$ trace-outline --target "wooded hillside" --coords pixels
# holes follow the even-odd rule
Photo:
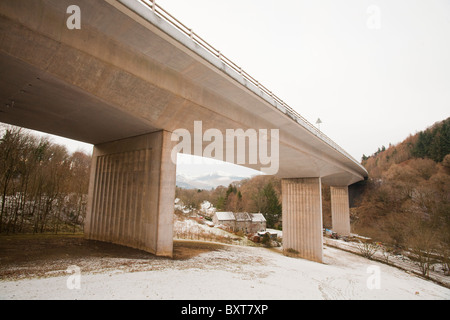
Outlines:
[[[410,136],[402,142],[396,145],[391,145],[387,148],[383,146],[371,156],[367,156],[363,155],[362,159],[362,163],[369,172],[370,178],[380,178],[381,174],[386,171],[394,164],[398,164],[411,159],[428,159],[432,160],[436,163],[442,163],[446,155],[450,154],[450,117],[442,122],[438,122],[426,130],[422,131]]]
[[[396,145],[390,145],[387,149],[383,147],[369,157],[363,156],[362,164],[369,170],[369,180],[365,182],[365,191],[358,204],[352,211],[352,230],[357,233],[371,237],[375,240],[391,244],[399,248],[409,248],[417,252],[428,253],[428,258],[437,253],[444,255],[448,261],[450,246],[450,118],[436,124],[424,131],[410,136],[402,142]]]

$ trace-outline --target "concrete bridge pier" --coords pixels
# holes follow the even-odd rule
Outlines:
[[[303,258],[313,261],[319,262],[323,261],[322,201],[321,188],[321,178],[297,178],[293,179],[282,179],[283,241],[283,251],[285,255]]]
[[[333,231],[341,235],[350,235],[350,222],[349,201],[348,186],[343,187],[330,187],[331,195],[331,203],[332,223],[332,227]]]
[[[88,206],[85,228],[85,235],[89,239],[114,243],[147,251],[157,255],[171,257],[173,253],[173,218],[176,178],[176,163],[172,163],[171,154],[173,143],[170,139],[171,135],[168,131],[159,131],[153,133],[111,142],[95,145],[93,155],[89,189]]]

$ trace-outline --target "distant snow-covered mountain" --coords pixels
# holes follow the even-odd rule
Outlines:
[[[183,174],[177,174],[176,179],[176,185],[181,188],[190,189],[210,189],[215,188],[219,186],[228,186],[231,182],[240,181],[249,178],[248,176],[242,176],[234,175],[224,172],[216,171],[218,172],[209,173],[204,175],[198,176],[190,176]]]

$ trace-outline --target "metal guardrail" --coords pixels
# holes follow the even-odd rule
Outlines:
[[[362,165],[341,147],[302,116],[296,111],[258,81],[233,62],[233,61],[224,55],[212,45],[198,35],[190,28],[185,25],[168,12],[153,0],[137,0],[145,5],[157,15],[169,23],[187,36],[193,41],[216,57],[222,62],[238,73],[245,79],[254,85],[267,95],[271,97],[274,101],[286,109],[286,114],[291,118],[337,151],[341,153],[354,162],[363,168]]]

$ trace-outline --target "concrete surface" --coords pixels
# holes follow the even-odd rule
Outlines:
[[[153,253],[159,256],[172,256],[173,244],[173,207],[175,196],[176,172],[176,165],[170,159],[171,146],[170,133],[163,131],[122,140],[95,146],[94,150],[88,200],[88,207],[85,228],[86,237],[90,239],[121,244]]]
[[[224,132],[228,129],[280,129],[280,167],[277,175],[282,178],[305,177],[322,177],[323,182],[332,185],[346,186],[363,179],[368,174],[361,165],[333,148],[268,101],[268,97],[255,93],[255,88],[230,76],[231,72],[211,63],[216,58],[204,59],[205,54],[193,43],[186,47],[191,39],[184,37],[183,44],[173,37],[174,31],[159,18],[157,26],[116,1],[63,0],[59,1],[41,0],[5,0],[0,3],[0,100],[0,121],[87,142],[95,145],[161,130],[171,132],[182,127],[193,133],[194,121],[202,121],[204,130],[214,128]],[[81,30],[70,30],[66,27],[67,7],[74,4],[81,8]],[[245,165],[259,170],[262,164]],[[149,17],[154,13],[147,9]]]
[[[0,121],[89,143],[95,145],[90,191],[90,205],[87,228],[89,237],[126,244],[163,255],[171,255],[169,239],[172,223],[167,211],[173,210],[173,196],[175,185],[175,163],[170,163],[168,135],[181,128],[193,133],[195,121],[202,121],[203,132],[213,128],[225,133],[227,129],[279,130],[279,154],[273,155],[279,163],[278,178],[312,178],[302,180],[284,180],[283,185],[294,191],[283,195],[283,210],[287,217],[283,222],[292,220],[293,226],[286,225],[286,229],[297,234],[290,243],[292,249],[298,250],[301,241],[314,241],[304,250],[313,250],[312,259],[320,261],[321,232],[317,232],[321,215],[320,191],[316,190],[321,181],[329,185],[345,187],[367,177],[367,171],[356,161],[316,135],[269,97],[187,37],[149,10],[130,0],[109,0],[101,1],[79,0],[2,0],[0,6]],[[72,4],[81,8],[81,30],[67,29],[67,9]],[[121,198],[131,202],[136,201],[142,209],[119,210]],[[235,147],[223,144],[223,154],[237,153]],[[130,179],[136,177],[130,188],[124,188],[120,179]],[[263,164],[259,162],[242,164],[259,171]],[[155,148],[141,148],[141,138],[149,145],[155,144]],[[312,204],[311,208],[301,205],[300,198]],[[231,163],[238,157],[227,158]],[[203,148],[211,143],[203,141]],[[133,171],[135,166],[140,168],[138,172]],[[315,181],[311,185],[305,181]],[[146,198],[147,190],[151,196]]]
[[[341,235],[350,235],[350,223],[349,200],[348,187],[330,187],[331,199],[331,205],[332,223],[332,227],[333,231]]]
[[[322,208],[321,182],[320,178],[308,178],[304,179],[282,179],[282,199],[283,221],[283,253],[290,256],[296,256],[318,262],[323,262],[323,256]]]

